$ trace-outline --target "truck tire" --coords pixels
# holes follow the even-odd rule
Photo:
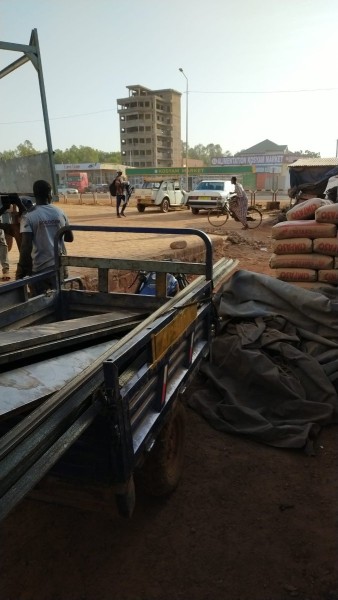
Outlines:
[[[192,208],[191,211],[192,209],[192,214],[197,215],[199,213],[199,209],[197,208]]]
[[[143,213],[145,210],[145,205],[138,204],[137,207],[138,212]]]
[[[154,445],[142,466],[139,475],[140,482],[145,492],[153,496],[163,496],[172,493],[178,485],[183,468],[185,439],[186,413],[185,409],[181,402],[177,402],[169,419],[162,429]]]
[[[160,204],[160,209],[162,213],[166,213],[169,212],[170,204],[170,202],[168,198],[164,198],[162,201],[161,206]]]

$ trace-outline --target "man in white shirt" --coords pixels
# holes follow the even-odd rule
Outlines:
[[[243,187],[240,183],[237,183],[237,179],[234,175],[231,179],[231,183],[234,185],[234,193],[232,196],[230,203],[230,207],[239,220],[242,224],[244,229],[248,229],[247,221],[247,217],[248,199]]]

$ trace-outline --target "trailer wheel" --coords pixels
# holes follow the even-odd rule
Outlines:
[[[161,206],[160,204],[160,209],[162,213],[166,213],[169,212],[170,204],[169,200],[168,198],[164,198],[162,201]]]
[[[145,210],[145,205],[138,204],[137,207],[138,212],[143,213]]]
[[[169,494],[174,491],[179,482],[183,467],[184,457],[186,414],[185,409],[181,402],[177,402],[172,414],[168,421],[164,426],[159,435],[150,453],[147,457],[143,465],[139,474],[141,484],[145,492],[154,496],[161,496]]]

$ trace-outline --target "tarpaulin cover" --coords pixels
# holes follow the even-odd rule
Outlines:
[[[296,167],[295,168],[289,167],[290,179],[290,187],[298,186],[297,187],[301,186],[305,184],[315,184],[326,183],[329,178],[333,176],[338,174],[338,166],[333,167],[325,166],[319,167]],[[325,184],[324,190],[326,186]]]
[[[206,377],[206,384],[193,393],[188,401],[189,405],[200,413],[216,428],[225,432],[244,435],[256,440],[273,446],[289,448],[304,448],[309,451],[322,426],[337,423],[338,419],[338,404],[336,388],[338,381],[338,295],[306,290],[265,275],[241,270],[233,275],[215,298],[215,304],[222,323],[221,333],[213,339],[211,351],[211,361],[202,364],[202,372]]]

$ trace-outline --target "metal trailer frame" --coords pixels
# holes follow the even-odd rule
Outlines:
[[[118,484],[119,490],[116,497],[129,498],[129,486],[134,470],[145,451],[149,450],[170,414],[179,391],[186,386],[202,359],[208,354],[214,316],[212,303],[213,277],[217,271],[213,270],[211,241],[205,233],[194,229],[179,229],[73,226],[70,230],[196,235],[205,242],[205,263],[169,263],[165,261],[146,261],[56,256],[59,272],[63,265],[89,266],[99,268],[99,291],[95,293],[82,290],[63,290],[60,274],[56,272],[57,288],[54,294],[40,296],[27,300],[23,291],[33,278],[29,278],[0,286],[0,300],[3,310],[0,327],[4,327],[14,308],[17,312],[16,317],[26,321],[30,311],[53,310],[62,312],[62,304],[75,303],[77,298],[84,297],[83,306],[91,302],[104,303],[116,296],[126,303],[132,294],[109,293],[107,288],[109,268],[157,270],[165,289],[166,272],[176,270],[195,273],[196,279],[172,299],[162,297],[162,305],[153,303],[161,299],[136,296],[138,306],[149,299],[155,312],[144,318],[125,335],[115,342],[88,367],[7,431],[0,441],[0,519],[5,517],[64,455],[97,418],[103,422],[106,442],[101,474],[108,484]],[[218,275],[232,268],[238,262],[221,258],[222,263]],[[17,306],[13,307],[13,295],[17,295]],[[57,255],[58,241],[56,237],[54,250]],[[59,231],[60,238],[68,228]],[[92,455],[98,450],[95,443]],[[19,344],[18,357],[22,356]]]
[[[11,73],[15,70],[30,60],[37,72],[38,76],[40,93],[45,129],[48,153],[51,173],[52,185],[54,194],[57,195],[57,183],[54,159],[48,114],[48,112],[41,58],[37,29],[33,29],[31,33],[30,41],[28,45],[6,42],[0,41],[0,50],[14,51],[23,53],[22,57],[16,60],[0,71],[0,79]]]

